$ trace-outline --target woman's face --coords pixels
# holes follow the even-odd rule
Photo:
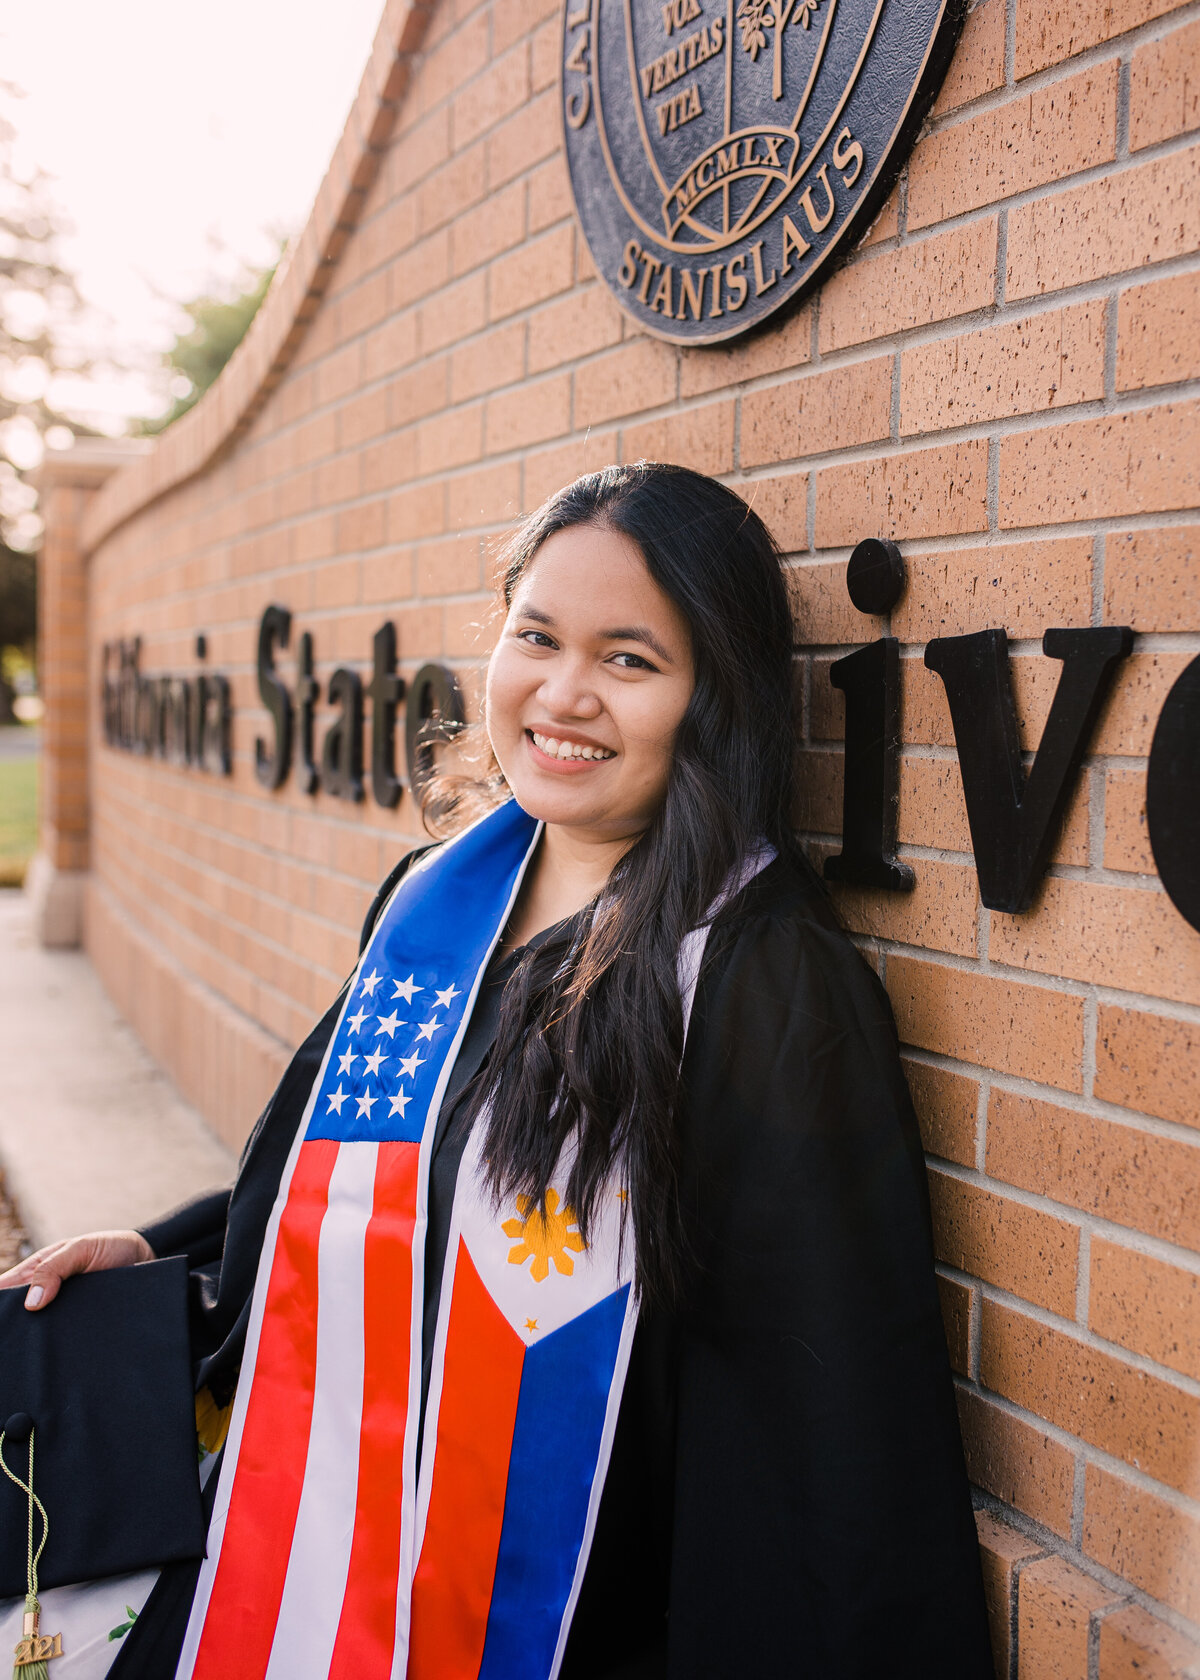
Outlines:
[[[515,798],[530,815],[601,841],[632,839],[645,829],[665,796],[675,737],[694,687],[690,634],[680,610],[652,579],[638,547],[622,533],[582,525],[557,532],[545,541],[517,584],[500,640],[490,660],[487,685],[487,726],[493,750]]]

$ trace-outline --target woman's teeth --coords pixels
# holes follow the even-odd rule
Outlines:
[[[531,737],[539,749],[548,756],[560,759],[588,759],[605,760],[616,756],[614,751],[601,747],[584,746],[574,742],[562,741],[530,731]]]

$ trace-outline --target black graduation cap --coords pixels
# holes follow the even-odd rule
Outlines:
[[[4,1462],[23,1484],[28,1481],[30,1424],[34,1443],[33,1490],[49,1517],[48,1539],[37,1568],[40,1588],[69,1584],[203,1555],[204,1538],[187,1321],[187,1262],[179,1257],[67,1279],[58,1297],[41,1312],[24,1310],[25,1289],[0,1290],[0,1417]],[[0,1473],[0,1599],[26,1594],[28,1495]],[[34,1511],[34,1547],[41,1537],[41,1520]]]

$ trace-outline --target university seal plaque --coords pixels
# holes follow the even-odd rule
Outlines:
[[[565,0],[561,92],[566,149],[576,209],[596,266],[623,306],[651,333],[682,344],[712,344],[743,333],[819,282],[862,234],[884,201],[946,70],[965,8],[965,0]]]

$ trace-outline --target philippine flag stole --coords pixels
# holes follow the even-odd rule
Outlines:
[[[482,1183],[478,1125],[460,1167],[438,1316],[433,1371],[419,1453],[427,1184],[436,1117],[484,972],[516,899],[541,828],[510,801],[420,863],[399,882],[359,963],[297,1135],[267,1229],[210,1534],[176,1680],[544,1680],[556,1680],[588,1556],[634,1332],[631,1242],[621,1243],[621,1186],[613,1185],[584,1244],[558,1179],[543,1212],[516,1199],[498,1210]],[[706,934],[700,929],[685,941],[680,968],[686,1020]]]

